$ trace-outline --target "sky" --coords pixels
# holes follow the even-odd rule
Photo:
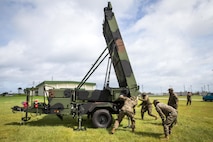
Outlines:
[[[104,0],[94,0],[90,1],[78,0],[0,0],[0,93],[7,92],[13,93],[18,92],[18,88],[25,88],[35,86],[45,80],[54,80],[81,81],[106,46],[105,40],[102,33],[102,26],[104,18],[103,8],[107,6],[108,1]],[[111,0],[112,7],[126,48],[137,83],[140,87],[140,91],[158,93],[168,92],[168,88],[173,87],[175,91],[213,91],[213,0],[187,0],[187,1],[173,0]],[[96,89],[102,89],[103,87],[107,64],[105,60],[88,80],[88,82],[96,83]],[[117,87],[118,85],[116,78],[112,70],[110,81],[110,87]]]

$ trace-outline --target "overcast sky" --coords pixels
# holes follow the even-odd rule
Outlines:
[[[102,31],[102,25],[104,17],[103,8],[107,6],[107,0],[94,0],[90,1],[84,0],[0,0],[0,93],[5,92],[16,92],[19,87],[24,88],[39,84],[45,80],[58,80],[81,81],[87,72],[106,46]],[[213,0],[188,0],[184,1],[178,0],[111,0],[113,8],[125,45],[133,70],[137,82],[141,91],[158,93],[167,92],[168,87],[173,87],[175,91],[195,91],[208,90],[213,91]],[[102,89],[105,77],[106,67],[107,65],[105,61],[87,81],[97,83],[97,89]],[[110,80],[110,87],[117,87],[117,80],[113,74]]]

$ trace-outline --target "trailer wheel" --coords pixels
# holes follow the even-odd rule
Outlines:
[[[109,112],[108,110],[104,109],[100,109],[96,111],[95,111],[92,117],[92,122],[94,127],[97,128],[106,128],[110,126],[112,122],[112,116]]]

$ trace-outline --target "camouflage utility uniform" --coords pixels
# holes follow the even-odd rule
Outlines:
[[[171,106],[177,110],[178,108],[178,98],[177,94],[174,93],[172,88],[169,88],[169,96],[168,105]]]
[[[168,105],[161,103],[157,100],[153,100],[155,101],[153,102],[156,108],[156,110],[161,118],[162,119],[162,123],[164,130],[165,138],[169,139],[167,138],[169,138],[169,134],[171,134],[171,130],[173,126],[173,124],[174,124],[177,117],[177,113],[176,109],[175,109],[172,107]]]
[[[132,130],[134,133],[135,125],[134,112],[134,108],[137,104],[137,99],[133,98],[125,97],[127,96],[120,95],[119,99],[120,99],[124,100],[124,104],[120,111],[118,115],[118,117],[115,121],[113,128],[111,132],[113,134],[115,131],[119,126],[119,125],[126,114],[129,118],[130,118],[132,126]]]
[[[169,99],[167,104],[175,109],[176,109],[177,113],[178,111],[178,98],[177,94],[174,93],[173,88],[170,88],[168,89],[169,93]],[[177,124],[177,119],[176,117],[175,124]]]
[[[187,104],[185,105],[191,105],[191,98],[192,94],[193,93],[189,92],[187,94]]]
[[[138,106],[141,106],[141,118],[144,119],[144,114],[147,110],[148,111],[148,115],[153,116],[151,117],[155,117],[156,120],[157,118],[157,116],[153,115],[152,112],[152,103],[151,103],[148,95],[144,94],[142,94],[142,99],[138,99],[143,102]]]

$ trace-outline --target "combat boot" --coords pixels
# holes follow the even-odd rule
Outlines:
[[[135,122],[133,120],[132,125],[132,132],[134,132],[135,128]]]
[[[144,114],[141,114],[141,119],[144,120]]]
[[[161,140],[165,140],[165,141],[169,140],[169,136],[165,136],[164,138],[161,138]]]
[[[114,127],[111,131],[111,134],[114,134],[115,133],[115,129]]]

